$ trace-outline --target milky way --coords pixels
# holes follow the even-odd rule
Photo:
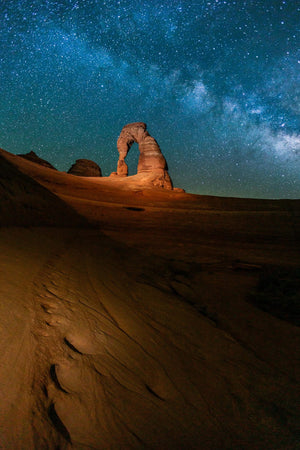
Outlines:
[[[77,157],[93,159],[101,166],[104,176],[117,168],[116,140],[124,124],[136,121],[146,122],[151,135],[156,138],[168,162],[170,174],[175,185],[194,193],[215,195],[276,198],[300,198],[300,64],[299,41],[300,6],[297,1],[236,1],[122,0],[117,1],[75,0],[46,1],[6,0],[0,4],[0,147],[14,153],[24,153],[32,150],[61,170],[67,170]],[[134,145],[127,158],[131,175],[136,171],[138,152]]]

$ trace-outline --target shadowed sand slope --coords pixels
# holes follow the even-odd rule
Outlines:
[[[252,280],[241,280],[232,288],[234,274],[227,275],[227,289],[224,282],[225,274],[203,272],[201,292],[194,292],[187,265],[169,266],[170,273],[158,276],[154,274],[161,267],[156,260],[146,262],[140,254],[131,255],[126,248],[117,247],[93,232],[65,231],[38,229],[27,231],[17,229],[12,232],[6,229],[1,232],[1,254],[7,255],[0,268],[6,272],[6,279],[1,281],[1,378],[3,385],[1,408],[2,445],[6,448],[44,448],[45,441],[49,447],[100,448],[291,448],[295,445],[296,407],[295,401],[297,329],[256,309],[242,300],[243,292]],[[186,303],[194,297],[198,304]]]
[[[77,214],[70,206],[66,204],[58,197],[27,175],[19,171],[18,168],[0,154],[0,226],[28,226],[32,225],[79,226],[83,226],[86,221]]]
[[[297,327],[264,311],[251,300],[266,269],[271,270],[283,267],[290,274],[297,274],[297,203],[266,203],[259,213],[254,206],[242,213],[232,199],[223,213],[212,204],[218,200],[203,199],[204,207],[197,196],[155,191],[126,190],[112,183],[89,181],[35,166],[26,160],[22,166],[17,157],[8,156],[16,171],[14,195],[18,200],[22,177],[18,178],[20,166],[28,179],[42,184],[99,227],[95,229],[70,229],[60,227],[0,228],[0,447],[7,449],[89,449],[254,449],[297,449],[297,393],[299,378],[297,359],[299,332]],[[253,215],[262,219],[258,225],[246,224]],[[112,241],[103,231],[117,239]]]

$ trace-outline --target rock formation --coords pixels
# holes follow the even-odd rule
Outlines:
[[[86,159],[77,159],[76,161],[71,167],[68,172],[69,174],[86,177],[101,177],[102,175],[100,167],[93,161]]]
[[[168,167],[165,159],[156,140],[148,133],[146,124],[142,122],[135,122],[137,123],[126,124],[123,128],[117,142],[117,148],[119,153],[119,157],[117,169],[117,175],[125,178],[128,174],[128,167],[125,161],[125,159],[131,146],[135,141],[139,146],[140,154],[137,171],[138,174],[144,174],[146,179],[148,175],[151,175],[151,182],[154,186],[169,189],[173,188],[171,179],[168,173]]]
[[[19,156],[30,161],[45,167],[57,170],[54,166],[47,161],[43,159],[36,155],[36,153],[32,151],[28,152],[30,153],[25,154],[21,154],[17,155]]]

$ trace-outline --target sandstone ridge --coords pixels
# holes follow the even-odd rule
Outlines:
[[[31,151],[29,153],[23,154],[21,154],[17,155],[25,159],[40,165],[44,167],[50,168],[56,170],[57,170],[54,166],[47,161],[39,157],[35,152]]]
[[[147,125],[142,122],[135,122],[124,126],[118,139],[117,144],[117,148],[119,153],[119,157],[116,175],[120,177],[128,177],[128,167],[125,161],[125,159],[134,141],[138,144],[140,153],[138,164],[137,173],[139,177],[149,181],[153,186],[173,190],[173,185],[170,177],[168,173],[168,168],[167,163],[156,140],[151,136],[147,130]]]

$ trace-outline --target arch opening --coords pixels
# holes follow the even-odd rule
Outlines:
[[[135,175],[137,172],[138,163],[140,154],[138,143],[134,142],[133,143],[130,147],[126,156],[126,162],[128,169],[128,176]]]

